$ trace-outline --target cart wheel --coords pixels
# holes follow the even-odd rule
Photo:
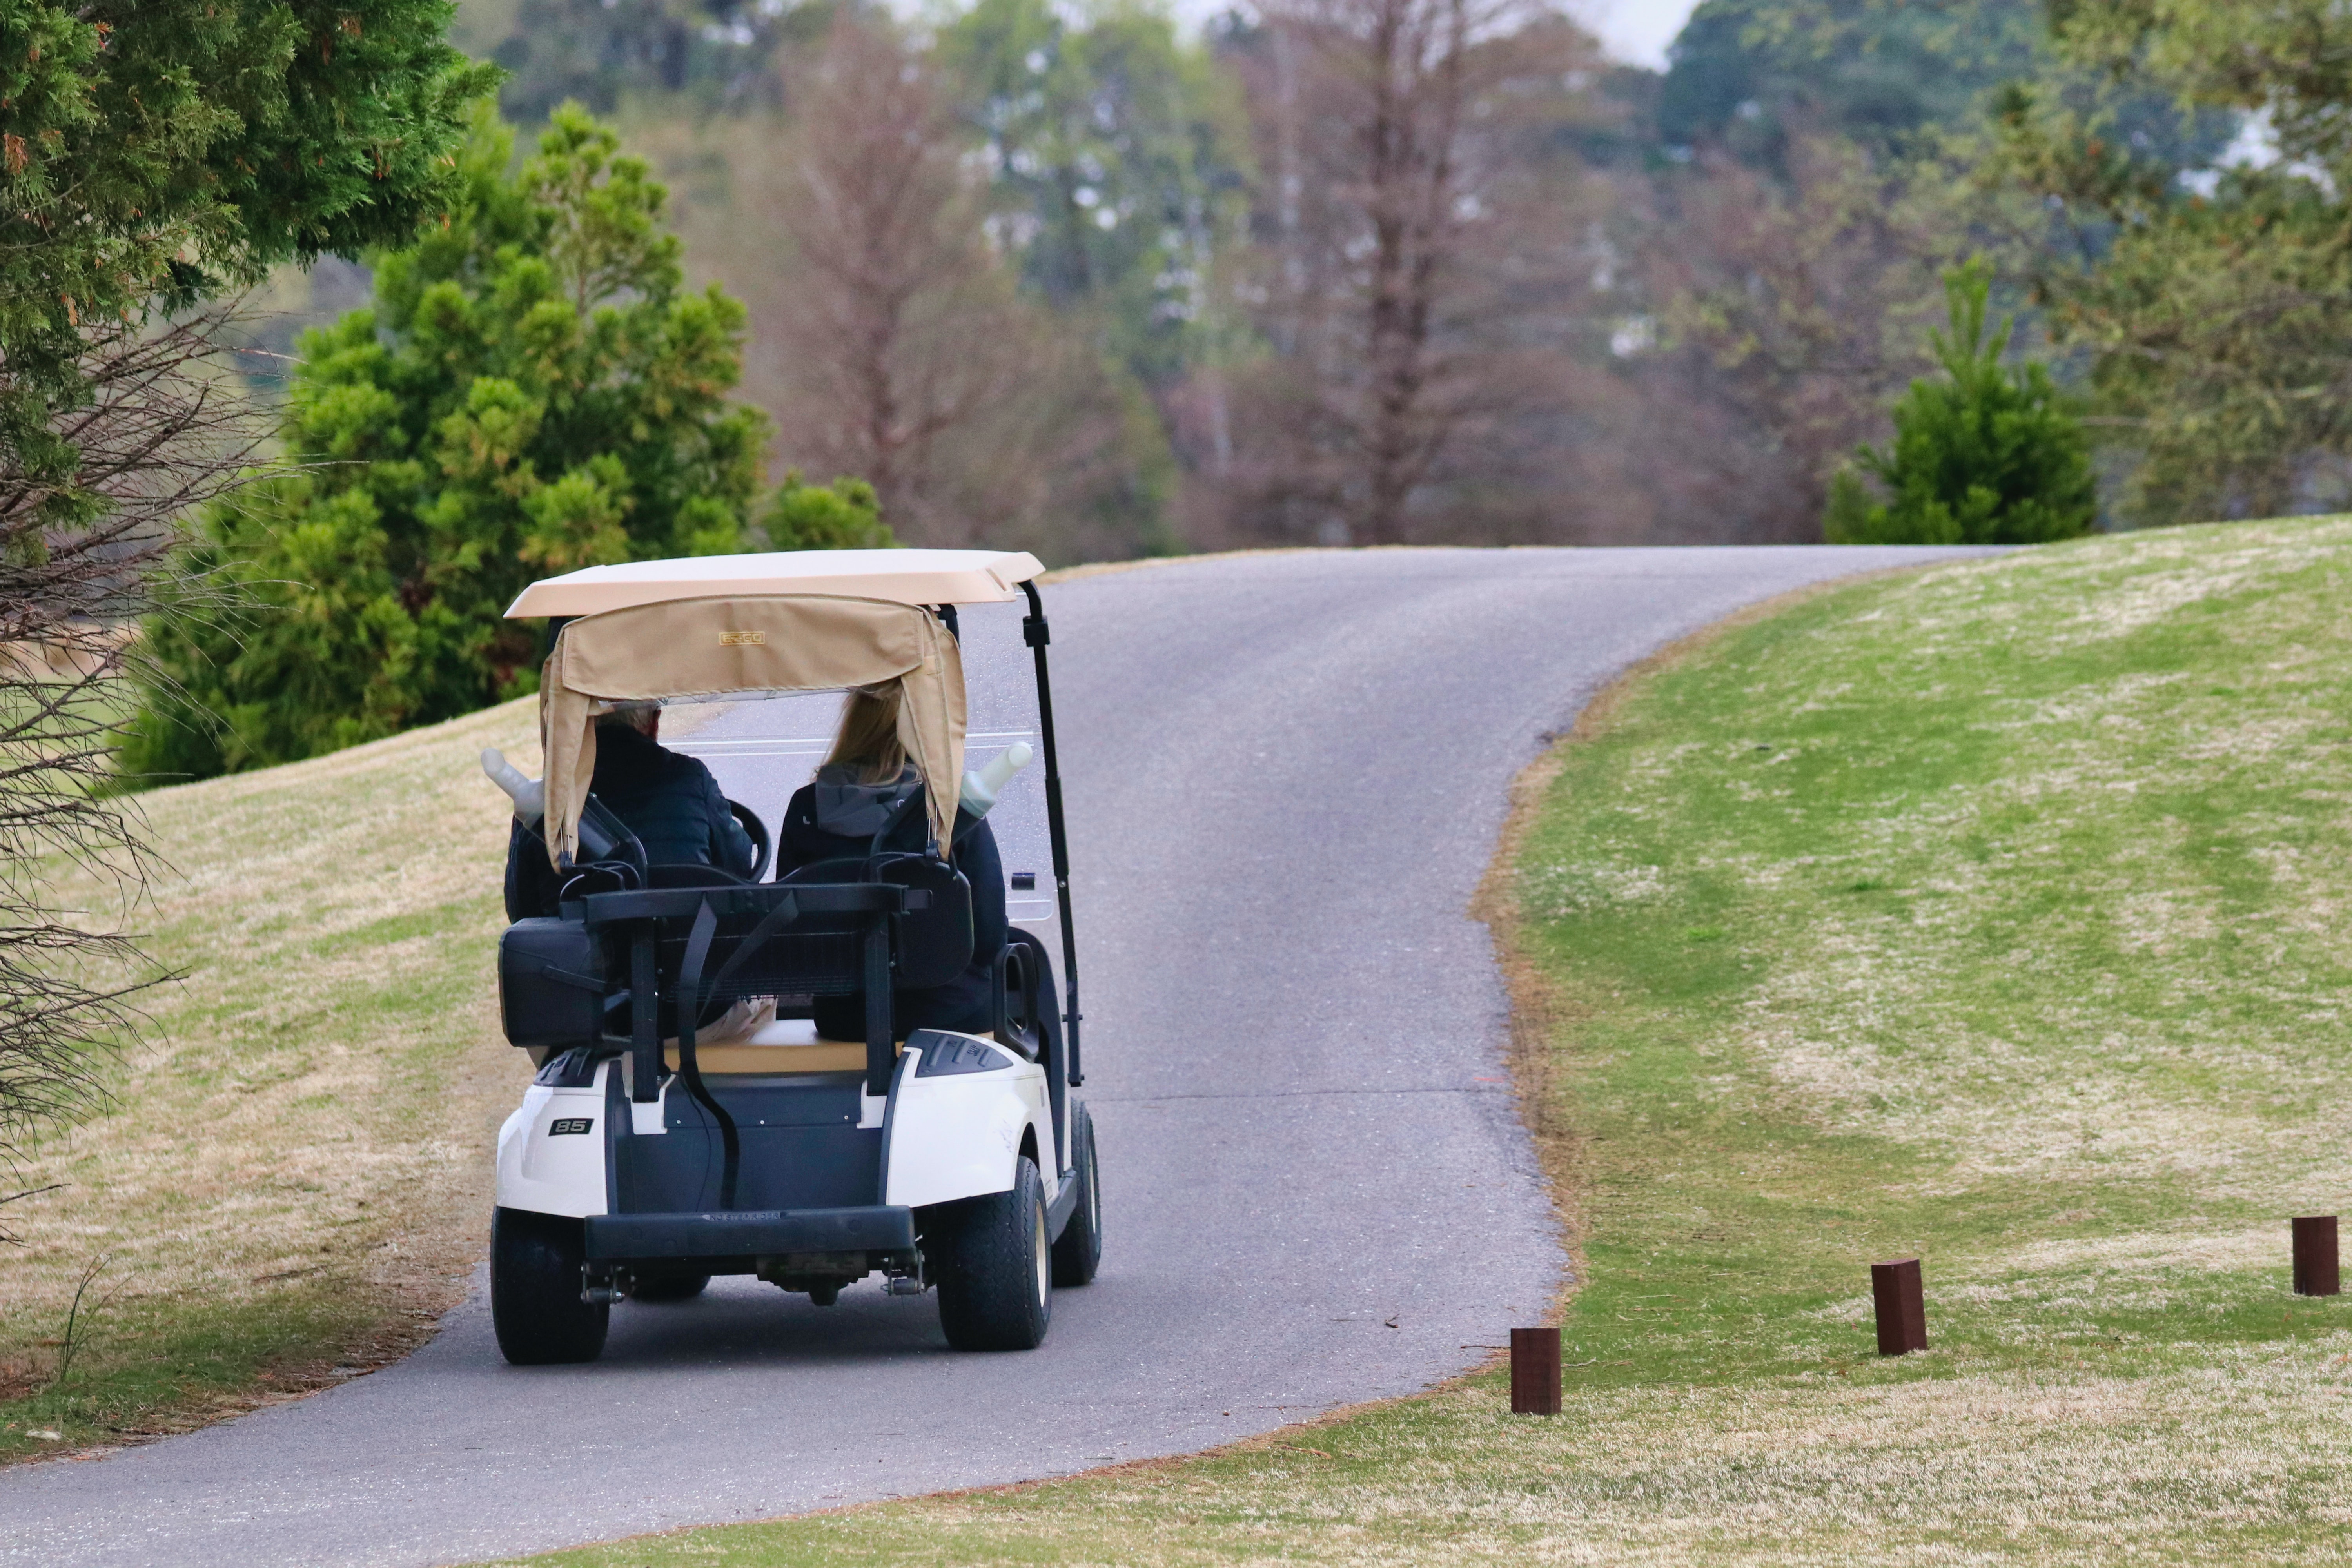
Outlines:
[[[641,1276],[631,1293],[631,1300],[651,1303],[680,1302],[698,1297],[707,1287],[711,1277],[706,1273]]]
[[[946,1264],[939,1283],[940,1322],[950,1345],[959,1350],[1028,1350],[1041,1343],[1050,1321],[1052,1268],[1042,1181],[1035,1163],[1024,1156],[1018,1159],[1013,1189],[954,1204],[949,1219]]]
[[[496,1338],[505,1360],[517,1366],[592,1362],[602,1353],[609,1323],[609,1306],[583,1301],[584,1236],[581,1220],[500,1207],[494,1214],[491,1267],[491,1304]]]
[[[1069,1179],[1079,1184],[1075,1206],[1052,1250],[1053,1283],[1055,1287],[1075,1287],[1088,1284],[1097,1272],[1101,1251],[1101,1199],[1095,1135],[1089,1110],[1081,1105],[1075,1109],[1072,1170]]]

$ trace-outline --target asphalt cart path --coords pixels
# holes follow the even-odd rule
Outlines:
[[[1815,580],[1923,558],[1897,550],[1701,550],[1308,552],[1202,561],[1089,577],[1047,590],[1074,848],[1088,1082],[1105,1173],[1107,1248],[1097,1281],[1057,1295],[1047,1344],[1029,1354],[955,1354],[943,1344],[932,1298],[888,1299],[869,1280],[826,1310],[750,1280],[722,1280],[698,1302],[616,1307],[608,1350],[596,1365],[517,1370],[499,1362],[479,1294],[409,1362],[311,1398],[92,1462],[51,1462],[0,1473],[0,1563],[232,1565],[430,1564],[1069,1471],[1208,1447],[1349,1403],[1413,1391],[1478,1363],[1510,1326],[1541,1320],[1564,1276],[1552,1212],[1504,1078],[1506,1002],[1486,931],[1465,910],[1491,855],[1510,779],[1610,677],[1649,650],[1745,604]],[[723,778],[772,819],[782,801],[745,778],[761,705],[743,705],[692,737]]]

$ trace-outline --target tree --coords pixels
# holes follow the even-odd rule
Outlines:
[[[271,263],[404,239],[441,209],[454,184],[446,154],[462,138],[467,104],[495,79],[446,46],[448,0],[21,0],[0,8],[0,1159],[41,1123],[70,1116],[99,1092],[92,1048],[135,1028],[135,993],[152,977],[120,922],[59,908],[54,883],[78,870],[133,901],[149,861],[135,823],[105,795],[125,716],[121,678],[141,647],[123,632],[171,586],[181,517],[237,484],[260,437],[213,358],[212,321],[190,312],[202,297],[257,279]]]
[[[215,342],[215,317],[185,316],[162,324],[100,322],[83,330],[82,401],[53,420],[50,434],[75,455],[68,474],[53,479],[0,468],[0,1162],[14,1156],[40,1124],[69,1116],[99,1091],[90,1047],[135,1034],[137,994],[158,978],[121,924],[153,865],[136,824],[110,796],[125,717],[121,678],[142,651],[126,629],[155,606],[159,589],[198,597],[205,585],[176,580],[169,566],[181,515],[235,489],[268,432],[235,390]],[[106,911],[62,910],[51,888],[68,875],[79,878],[119,909]],[[56,525],[55,490],[72,489],[79,525]],[[100,911],[115,917],[92,927],[80,917]]]
[[[856,476],[872,484],[883,517],[903,534],[929,544],[1025,544],[1053,557],[1128,555],[1152,542],[1159,505],[1127,492],[1152,478],[1122,444],[1132,403],[1108,378],[1086,335],[1064,330],[1019,291],[988,240],[986,189],[967,163],[968,144],[937,68],[883,17],[843,10],[819,54],[790,79],[793,118],[776,153],[739,167],[744,219],[760,238],[756,267],[740,270],[761,323],[754,381],[777,408],[782,459],[807,473]]]
[[[450,0],[20,0],[0,15],[0,464],[42,491],[45,516],[87,518],[104,502],[73,479],[75,457],[54,420],[91,395],[86,330],[257,281],[271,263],[406,240],[421,219],[442,211],[453,187],[448,154],[462,138],[467,102],[491,87],[496,72],[469,63],[444,42]]]
[[[599,114],[613,112],[627,100],[689,99],[698,109],[772,100],[774,79],[768,63],[779,48],[822,31],[824,5],[786,6],[772,0],[519,0],[505,36],[482,37],[478,46],[510,74],[499,98],[504,114],[527,125],[541,122],[562,102],[577,100]]]
[[[1676,433],[1654,458],[1654,489],[1673,497],[1672,510],[1714,523],[1714,538],[1806,543],[1817,540],[1831,482],[1859,445],[1884,433],[1888,407],[1932,362],[1923,353],[1941,268],[1965,245],[1969,231],[1937,165],[1876,156],[1846,138],[1792,126],[1775,174],[1709,148],[1663,184],[1641,268],[1657,300],[1662,346],[1640,363],[1661,426]]]
[[[530,578],[600,563],[740,549],[755,492],[765,421],[726,397],[738,379],[744,310],[718,289],[684,289],[675,240],[661,226],[666,192],[583,110],[559,110],[534,158],[509,177],[511,134],[486,118],[462,156],[463,195],[446,227],[377,259],[376,304],[305,338],[282,437],[299,468],[210,512],[191,570],[241,584],[257,608],[236,624],[189,612],[151,622],[150,643],[169,680],[151,683],[130,763],[142,773],[202,775],[293,760],[460,714],[535,686],[536,637],[499,616]]]
[[[2119,504],[2124,515],[2145,523],[2321,509],[2352,497],[2352,16],[2322,0],[2294,0],[2262,9],[2206,0],[2075,0],[2052,12],[2058,47],[2071,63],[2112,83],[2169,92],[2185,110],[2230,114],[2244,125],[2244,155],[2227,167],[2191,171],[2119,130],[2108,99],[2020,86],[2000,105],[2009,170],[2067,224],[2072,243],[2045,252],[2034,278],[2055,341],[2090,357],[2094,415],[2114,443],[2136,459]]]
[[[1235,237],[1244,207],[1245,129],[1238,99],[1206,48],[1181,44],[1171,15],[1135,0],[1118,0],[1078,15],[1040,0],[980,0],[940,35],[936,51],[960,108],[983,136],[991,165],[995,232],[1018,258],[1024,283],[1059,310],[1094,310],[1117,362],[1153,388],[1169,386],[1209,347],[1212,281],[1219,250]]]
[[[1946,278],[1949,331],[1932,333],[1933,352],[1948,380],[1915,380],[1894,411],[1895,436],[1890,451],[1860,448],[1858,465],[1883,484],[1888,499],[1874,503],[1853,469],[1842,470],[1832,490],[1825,531],[1832,543],[2035,543],[2087,533],[2096,516],[2095,483],[2084,426],[2039,363],[2007,368],[2000,362],[2015,329],[2012,317],[1986,332],[1990,269],[1979,262],[1956,269]]]
[[[780,550],[889,548],[897,546],[897,539],[880,518],[877,500],[872,486],[858,479],[840,479],[828,488],[806,484],[797,471],[788,472],[762,517],[762,529],[771,548]]]
[[[1562,16],[1518,0],[1284,0],[1237,48],[1244,50],[1265,178],[1253,221],[1265,246],[1247,281],[1270,354],[1255,367],[1237,418],[1256,448],[1242,458],[1259,534],[1368,543],[1492,536],[1496,498],[1565,426],[1564,365],[1592,341],[1593,237],[1607,201],[1576,156],[1575,132],[1597,115],[1598,46]]]

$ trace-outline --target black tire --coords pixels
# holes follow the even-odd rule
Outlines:
[[[1018,1159],[1012,1190],[943,1206],[945,1255],[938,1286],[941,1325],[951,1347],[968,1351],[1034,1349],[1044,1340],[1051,1317],[1052,1270],[1042,1180],[1035,1163],[1024,1155]]]
[[[602,1353],[609,1325],[609,1306],[583,1301],[584,1247],[583,1224],[579,1220],[500,1207],[494,1213],[491,1267],[491,1304],[497,1342],[505,1359],[514,1366],[592,1363]]]
[[[1069,1179],[1078,1184],[1075,1205],[1062,1232],[1052,1247],[1052,1284],[1057,1288],[1080,1287],[1091,1282],[1097,1271],[1101,1256],[1102,1217],[1097,1154],[1090,1112],[1081,1104],[1074,1109],[1073,1163]]]
[[[698,1297],[706,1289],[711,1276],[706,1273],[640,1276],[631,1292],[632,1300],[651,1303],[667,1303],[686,1301]]]

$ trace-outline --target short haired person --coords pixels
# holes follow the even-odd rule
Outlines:
[[[812,781],[794,794],[786,808],[777,846],[778,878],[820,860],[865,858],[875,851],[877,836],[887,832],[879,847],[886,851],[921,852],[930,833],[922,777],[907,755],[898,735],[899,689],[854,689],[846,701],[832,748]],[[988,823],[959,811],[950,845],[941,847],[971,887],[974,934],[973,956],[964,972],[940,986],[894,994],[894,1038],[925,1027],[981,1034],[993,1028],[992,970],[1009,931],[1001,858]],[[819,1035],[839,1041],[864,1038],[864,998],[852,995],[818,997],[814,1011]]]
[[[704,865],[748,878],[757,863],[757,849],[706,765],[699,760],[662,747],[657,741],[661,708],[650,702],[622,705],[597,720],[597,751],[590,790],[641,840],[650,865]]]

